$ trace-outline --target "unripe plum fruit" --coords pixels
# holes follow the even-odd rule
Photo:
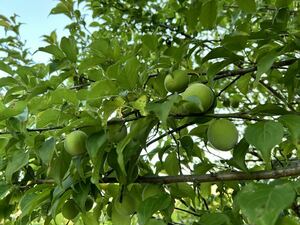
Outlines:
[[[208,111],[213,104],[214,102],[215,97],[213,92],[212,89],[204,84],[200,83],[193,83],[188,86],[186,90],[182,93],[182,96],[183,100],[190,101],[184,105],[186,109],[189,113],[204,112]]]
[[[86,152],[86,144],[87,136],[83,131],[77,130],[76,130],[67,135],[64,142],[64,147],[67,152],[73,156],[80,155]]]
[[[69,200],[63,205],[62,210],[62,214],[66,219],[71,220],[75,218],[79,213],[79,211],[78,207],[74,201],[74,200],[71,199]]]
[[[238,131],[234,124],[230,121],[226,119],[217,119],[219,120],[215,120],[209,125],[207,133],[207,137],[212,146],[219,150],[226,151],[230,150],[231,149],[237,144],[238,140]]]
[[[164,81],[164,85],[167,91],[174,93],[177,92],[181,92],[185,90],[188,85],[189,81],[189,77],[186,71],[180,70],[175,70],[173,73],[166,76]]]

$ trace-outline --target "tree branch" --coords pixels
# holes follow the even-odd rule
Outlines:
[[[139,177],[136,181],[136,183],[154,183],[165,184],[185,182],[189,182],[202,183],[207,182],[230,181],[237,181],[254,180],[275,179],[285,177],[291,177],[300,175],[300,166],[284,168],[282,169],[272,170],[253,172],[245,173],[247,172],[223,172],[210,174],[200,175],[191,175],[169,176],[147,176]],[[117,182],[116,178],[104,178],[103,181],[105,183],[115,183]]]
[[[199,175],[189,175],[167,176],[141,176],[136,179],[135,183],[144,183],[163,184],[167,184],[185,182],[201,183],[210,182],[238,181],[253,180],[259,180],[276,179],[286,177],[293,177],[300,176],[300,166],[298,163],[296,166],[279,169],[273,170],[268,170],[252,172],[221,172],[209,174]],[[45,180],[36,180],[28,184],[27,186],[31,186],[37,184],[53,184],[56,182],[51,179]],[[116,177],[105,177],[101,179],[100,183],[119,183]]]
[[[257,66],[253,66],[248,68],[235,70],[228,70],[222,71],[216,74],[216,75],[214,78],[214,80],[218,80],[227,77],[240,75],[244,75],[248,73],[257,71]],[[293,58],[293,59],[284,60],[279,62],[274,63],[272,67],[271,67],[272,69],[277,68],[281,68],[279,67],[290,65],[296,62],[298,59]]]

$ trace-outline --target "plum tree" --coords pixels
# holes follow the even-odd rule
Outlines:
[[[184,105],[184,106],[188,112],[205,112],[210,109],[214,102],[215,97],[213,92],[212,89],[204,84],[200,83],[191,83],[187,88],[182,94],[182,99],[188,101],[188,103]]]
[[[207,137],[212,146],[220,150],[227,151],[231,149],[237,144],[238,138],[238,132],[234,124],[230,121],[226,119],[220,119],[212,121],[208,128],[207,133]]]
[[[63,216],[67,219],[70,220],[74,219],[79,213],[79,209],[77,205],[74,201],[75,200],[71,199],[67,201],[63,206],[61,211]]]
[[[73,156],[80,155],[86,152],[86,144],[87,136],[83,131],[77,130],[76,130],[67,135],[64,142],[64,146],[66,151]]]
[[[18,16],[0,15],[0,111],[0,224],[66,224],[66,218],[73,218],[70,223],[78,225],[101,224],[133,225],[194,224],[236,224],[275,225],[278,218],[278,225],[293,224],[287,218],[299,219],[299,186],[300,168],[298,164],[300,145],[300,84],[299,80],[300,8],[299,0],[212,0],[192,1],[142,0],[138,1],[58,0],[56,6],[50,11],[51,17],[57,14],[65,19],[59,21],[66,31],[62,34],[59,29],[42,34],[43,40],[42,46],[34,46],[33,50],[22,37],[23,28]],[[228,152],[210,152],[211,147]],[[71,203],[63,203],[72,198]]]
[[[164,85],[167,91],[174,93],[175,92],[181,92],[185,90],[188,85],[189,81],[189,77],[186,71],[180,70],[174,70],[172,74],[168,74],[165,78],[164,83]]]

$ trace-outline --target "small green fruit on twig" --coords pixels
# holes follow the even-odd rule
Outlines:
[[[188,102],[185,106],[185,107],[189,113],[205,112],[209,110],[212,105],[213,105],[215,97],[213,92],[212,89],[204,84],[200,83],[194,83],[189,85],[187,89],[182,93],[182,99],[188,101]]]
[[[230,121],[226,119],[217,119],[219,120],[214,120],[210,125],[207,132],[208,141],[210,142],[212,146],[219,150],[226,151],[230,150],[231,149],[237,144],[238,140],[238,132],[234,124]]]
[[[77,130],[76,130],[67,135],[64,142],[64,147],[67,152],[73,156],[80,155],[86,152],[86,144],[87,136],[83,131]]]
[[[177,92],[181,92],[185,90],[188,85],[189,81],[189,77],[186,71],[180,70],[175,70],[173,73],[166,76],[164,81],[164,85],[167,91],[174,93]]]
[[[66,219],[71,220],[75,218],[79,213],[79,210],[77,204],[74,202],[75,201],[71,199],[69,200],[63,205],[62,210],[62,214]]]

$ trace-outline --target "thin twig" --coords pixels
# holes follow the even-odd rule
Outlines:
[[[227,85],[218,93],[217,97],[218,97],[226,90],[232,85],[240,78],[241,78],[242,75],[240,75],[238,76]]]

